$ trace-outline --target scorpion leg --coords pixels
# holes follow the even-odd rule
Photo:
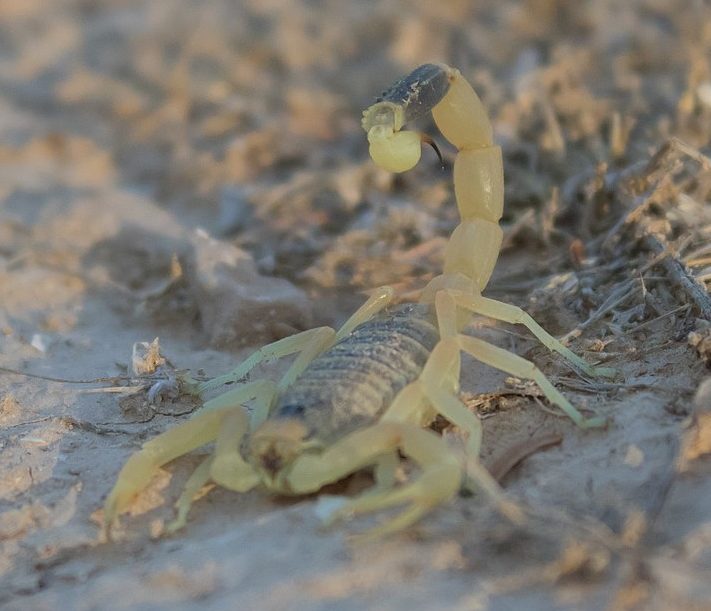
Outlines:
[[[336,336],[336,342],[349,335],[357,326],[369,320],[376,314],[388,306],[394,297],[395,292],[393,288],[388,286],[384,286],[376,289],[366,302],[345,322],[339,330]]]
[[[135,496],[149,484],[156,470],[174,459],[215,440],[222,429],[225,418],[236,411],[242,411],[246,420],[247,416],[240,404],[254,398],[265,386],[264,381],[257,381],[228,392],[212,401],[220,401],[220,406],[200,411],[191,419],[168,430],[144,444],[139,451],[130,456],[120,472],[116,482],[104,504],[104,528],[106,532],[114,519],[128,506]]]
[[[246,463],[239,452],[240,442],[249,429],[259,425],[262,420],[261,416],[255,418],[254,414],[260,412],[265,417],[276,390],[276,384],[266,380],[259,380],[254,386],[263,384],[264,388],[257,387],[254,391],[255,399],[260,407],[255,407],[250,426],[246,412],[242,409],[236,409],[225,417],[217,437],[214,455],[209,456],[196,468],[187,481],[180,497],[176,503],[177,513],[176,519],[166,527],[169,534],[180,529],[186,524],[189,511],[195,496],[205,484],[211,480],[222,487],[239,492],[247,491],[259,483],[259,478],[255,471]],[[234,406],[234,396],[230,399],[227,393],[213,400],[222,404],[211,409],[227,409]]]
[[[320,327],[302,332],[264,346],[251,355],[235,369],[228,373],[211,379],[198,385],[197,390],[199,395],[225,384],[238,382],[246,377],[257,365],[271,359],[279,358],[299,352],[299,356],[279,382],[278,389],[282,390],[289,386],[306,368],[313,359],[337,341],[348,335],[359,325],[371,318],[390,303],[394,295],[394,289],[386,286],[377,289],[366,302],[343,325],[337,333],[329,327]]]
[[[254,405],[251,415],[251,424],[250,429],[254,430],[267,418],[275,395],[278,391],[277,385],[269,380],[264,379],[251,382],[219,395],[208,401],[195,413],[195,417],[206,411],[232,407],[241,402],[249,400],[254,400]],[[244,389],[248,389],[245,395]],[[240,398],[245,396],[249,399]]]
[[[494,300],[479,295],[475,296],[456,291],[450,292],[457,305],[472,312],[486,316],[501,321],[514,324],[522,324],[542,343],[549,349],[556,352],[586,374],[591,376],[614,377],[616,371],[611,368],[592,366],[565,346],[559,341],[544,330],[532,317],[519,307]]]
[[[249,418],[244,410],[238,409],[229,414],[224,420],[216,439],[214,459],[210,468],[211,479],[221,486],[230,490],[241,492],[248,491],[257,485],[260,479],[257,473],[243,458],[239,451],[241,442],[249,429]]]
[[[278,387],[280,391],[286,388],[300,375],[312,360],[335,342],[350,334],[354,328],[371,318],[390,303],[394,295],[394,289],[386,286],[377,289],[366,302],[344,324],[337,333],[329,327],[320,327],[302,332],[267,345],[257,350],[235,369],[228,373],[211,379],[198,385],[197,390],[199,395],[225,384],[238,382],[242,380],[258,365],[271,359],[279,358],[296,353],[301,353],[280,381]]]
[[[297,357],[288,370],[280,380],[277,387],[280,392],[292,384],[297,378],[319,354],[333,345],[336,337],[336,332],[329,327],[321,327],[314,330],[314,334],[300,347],[300,351]]]
[[[175,504],[177,511],[176,518],[166,526],[167,533],[173,533],[184,527],[187,522],[187,517],[194,498],[202,488],[205,485],[210,481],[210,470],[213,460],[213,455],[208,455],[193,472],[185,483],[184,488],[179,498]]]
[[[454,337],[438,344],[433,351],[420,378],[401,391],[383,417],[382,421],[394,421],[409,422],[420,425],[425,425],[433,418],[432,410],[444,417],[467,434],[465,468],[468,480],[466,488],[483,490],[494,503],[502,514],[518,524],[522,521],[522,512],[516,504],[506,498],[501,488],[479,461],[482,433],[481,424],[477,416],[471,413],[455,394],[457,389],[451,382],[443,383],[443,380],[459,380],[460,348]],[[423,410],[423,401],[432,407],[428,410]]]
[[[206,392],[217,388],[225,384],[240,382],[258,365],[266,361],[290,355],[298,352],[307,351],[315,344],[327,347],[331,345],[324,339],[336,333],[330,327],[319,327],[292,335],[262,347],[252,354],[234,370],[211,379],[198,385],[197,392],[201,395]],[[295,377],[299,372],[294,372],[290,369],[285,376]],[[307,359],[302,359],[299,363],[299,367],[305,367],[309,362],[303,363]]]
[[[194,498],[201,488],[211,480],[217,484],[228,489],[243,492],[252,488],[260,482],[256,473],[243,459],[239,452],[239,442],[245,434],[248,427],[247,422],[247,416],[244,410],[237,409],[232,413],[227,415],[217,436],[215,453],[206,457],[189,477],[179,498],[175,505],[177,510],[177,516],[166,528],[167,532],[172,533],[184,527],[187,521],[187,517]]]
[[[460,485],[461,471],[458,461],[441,438],[432,432],[407,423],[382,422],[370,427],[350,434],[319,455],[302,455],[296,460],[287,477],[291,490],[296,493],[305,493],[317,490],[325,484],[338,480],[355,471],[378,462],[380,457],[398,450],[415,461],[423,471],[415,482],[377,493],[367,493],[346,502],[330,514],[329,521],[406,503],[410,506],[394,518],[367,532],[368,537],[397,531],[410,525],[426,513],[455,495]]]
[[[143,445],[142,449],[131,456],[123,467],[114,486],[104,504],[104,530],[107,531],[113,521],[130,503],[137,494],[147,486],[158,468],[176,458],[214,440],[217,435],[223,419],[230,410],[222,409],[207,412],[167,431]]]
[[[576,424],[582,428],[592,428],[604,426],[607,420],[603,417],[585,418],[552,384],[538,368],[531,362],[503,349],[476,338],[459,334],[457,338],[460,348],[478,360],[512,375],[525,379],[535,381],[541,389],[548,400],[558,406]]]
[[[375,483],[356,497],[361,498],[380,494],[387,491],[391,490],[395,487],[397,479],[397,470],[400,463],[400,457],[397,450],[387,452],[378,458],[374,468],[374,473]],[[331,524],[335,519],[334,512],[352,499],[341,495],[335,495],[321,494],[318,498],[316,509],[317,515],[321,516],[325,524]]]
[[[422,384],[424,393],[430,401],[435,410],[461,429],[470,434],[467,444],[465,470],[470,483],[467,487],[480,489],[489,497],[501,514],[517,524],[523,523],[523,512],[517,504],[507,498],[502,488],[481,463],[479,459],[479,449],[481,445],[481,424],[478,417],[471,413],[456,395],[450,393],[429,381]]]

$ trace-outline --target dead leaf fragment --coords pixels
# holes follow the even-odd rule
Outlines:
[[[151,342],[137,342],[133,344],[132,353],[132,367],[134,375],[140,376],[154,373],[160,367],[166,364],[165,358],[161,356],[160,351],[159,338],[157,337]]]
[[[695,348],[697,353],[707,366],[711,366],[711,328],[707,328],[697,332],[696,330],[688,334],[688,341],[689,345]]]

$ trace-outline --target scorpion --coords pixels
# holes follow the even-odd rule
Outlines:
[[[104,505],[105,533],[162,465],[214,441],[214,448],[189,477],[176,504],[177,516],[166,528],[171,533],[184,526],[194,497],[209,482],[240,493],[259,486],[280,495],[309,495],[360,470],[373,469],[374,485],[328,510],[327,522],[392,508],[403,508],[364,534],[378,536],[402,530],[438,506],[452,499],[465,483],[483,490],[510,519],[521,519],[519,507],[507,498],[479,460],[482,431],[480,421],[458,397],[462,353],[511,375],[536,382],[545,396],[581,428],[604,426],[604,417],[584,417],[531,361],[463,332],[475,314],[525,326],[538,340],[587,376],[611,376],[612,369],[592,366],[553,337],[520,308],[482,296],[497,261],[503,235],[499,222],[503,212],[504,190],[502,151],[494,142],[492,127],[482,102],[459,70],[443,64],[424,64],[394,84],[363,113],[362,126],[367,134],[370,156],[377,165],[390,172],[406,172],[419,162],[423,143],[433,144],[429,136],[402,127],[430,112],[442,135],[458,150],[453,169],[454,193],[461,219],[445,247],[443,272],[425,285],[418,303],[395,304],[395,290],[380,286],[340,328],[320,327],[297,333],[260,348],[229,373],[201,382],[186,378],[191,391],[200,397],[228,383],[237,387],[207,401],[190,419],[149,440],[126,461]],[[464,460],[439,435],[428,428],[438,414],[467,434]],[[288,356],[296,357],[279,382],[266,379],[246,380],[258,364]],[[397,472],[403,456],[418,465],[417,475],[401,482]],[[252,401],[251,413],[243,405]]]

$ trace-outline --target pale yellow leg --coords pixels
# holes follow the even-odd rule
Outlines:
[[[466,408],[453,393],[457,392],[460,366],[460,346],[455,336],[451,339],[439,342],[432,352],[419,379],[413,382],[401,390],[381,418],[381,422],[405,422],[420,426],[428,426],[437,412],[468,434],[467,453],[475,457],[479,455],[482,434],[479,419]]]
[[[229,408],[253,400],[255,401],[255,407],[253,413],[253,422],[257,424],[261,423],[268,415],[271,404],[277,390],[277,386],[274,382],[264,379],[260,379],[239,386],[233,389],[219,395],[207,401],[194,413],[193,418],[200,416],[204,412],[225,408]]]
[[[248,417],[241,404],[258,396],[274,385],[267,381],[261,380],[247,384],[222,395],[210,401],[189,420],[170,429],[144,444],[141,450],[131,455],[120,472],[116,482],[104,505],[104,517],[105,527],[109,526],[116,516],[124,510],[135,496],[147,486],[157,469],[168,462],[216,439],[223,427],[225,417],[238,411],[246,423]]]
[[[428,425],[433,416],[432,409],[468,434],[467,453],[472,456],[478,457],[481,445],[481,425],[478,418],[468,410],[454,394],[458,392],[460,367],[460,347],[457,339],[455,335],[450,339],[441,341],[434,348],[418,380],[410,384],[402,390],[382,417],[383,422],[391,421],[408,422],[422,426]],[[423,402],[429,405],[429,410]]]
[[[217,435],[214,455],[208,456],[196,469],[187,481],[183,492],[176,503],[178,513],[176,519],[168,525],[167,531],[173,533],[184,526],[194,497],[205,484],[211,480],[222,487],[241,492],[247,491],[259,483],[259,477],[249,464],[245,462],[239,452],[240,442],[249,429],[249,418],[244,410],[234,405],[235,400],[241,398],[235,394],[240,393],[244,397],[244,387],[233,392],[231,400],[235,410],[225,416]],[[275,385],[266,381],[260,381],[252,384],[254,395],[263,395],[261,399],[267,407],[271,402]],[[223,396],[216,399],[228,404]],[[230,405],[222,405],[222,409],[229,409]],[[264,389],[260,388],[261,382],[265,382]]]
[[[212,441],[216,438],[225,416],[237,408],[232,407],[207,411],[165,432],[144,444],[141,450],[131,456],[120,471],[118,478],[104,505],[104,527],[106,531],[117,515],[126,508],[137,494],[147,486],[158,468],[176,458]]]
[[[470,412],[454,394],[455,390],[451,383],[445,384],[444,380],[451,380],[453,376],[458,378],[460,348],[456,338],[440,342],[434,349],[419,380],[412,383],[401,392],[388,410],[383,416],[382,421],[410,422],[414,424],[426,424],[422,405],[423,399],[434,410],[467,434],[466,459],[467,488],[482,490],[490,497],[501,513],[519,524],[522,519],[522,513],[518,506],[506,498],[504,492],[479,461],[482,433],[481,424],[477,416]]]
[[[583,428],[590,428],[604,426],[606,422],[605,418],[600,417],[586,418],[582,416],[533,363],[503,349],[478,339],[464,335],[459,335],[457,339],[462,350],[482,362],[515,376],[535,381],[541,389],[548,400],[557,405],[579,426]]]
[[[290,355],[307,349],[313,342],[322,343],[325,337],[335,332],[328,327],[320,327],[313,329],[307,330],[274,342],[257,350],[244,361],[235,369],[228,373],[211,379],[198,385],[197,392],[201,394],[215,389],[225,384],[238,382],[242,380],[258,365],[266,361]]]
[[[292,384],[296,379],[308,366],[316,357],[335,343],[336,336],[336,332],[332,329],[328,327],[322,327],[314,330],[314,334],[309,339],[300,349],[300,352],[291,366],[278,383],[278,390],[282,391]]]
[[[237,492],[244,492],[256,486],[260,482],[259,477],[255,470],[245,461],[240,453],[240,445],[249,428],[249,420],[247,414],[242,410],[235,410],[225,418],[216,440],[214,459],[210,468],[211,479],[221,486]]]
[[[422,427],[428,426],[434,418],[435,414],[432,410],[425,398],[418,380],[407,385],[398,393],[393,401],[381,417],[380,422],[397,422],[408,423]]]
[[[268,418],[274,399],[278,392],[278,385],[269,380],[261,380],[254,382],[264,385],[254,390],[254,401],[251,413],[249,430],[255,430]],[[218,400],[220,397],[216,397]]]
[[[180,496],[175,505],[177,512],[176,518],[166,526],[166,533],[173,533],[183,528],[187,522],[187,517],[194,498],[199,492],[210,480],[210,470],[213,460],[213,455],[208,455],[193,472],[186,482],[183,491]]]
[[[454,337],[437,344],[424,368],[420,380],[422,391],[437,412],[468,434],[467,451],[468,456],[478,457],[480,452],[482,435],[481,424],[478,417],[466,408],[454,393],[458,392],[458,385],[444,385],[441,381],[451,378],[454,371],[459,377],[460,369],[460,349],[458,340]]]
[[[301,455],[294,464],[287,478],[293,492],[311,492],[317,490],[327,483],[337,481],[355,471],[378,462],[382,455],[391,454],[398,449],[411,458],[421,467],[422,473],[414,483],[375,494],[366,494],[346,502],[330,516],[333,520],[409,502],[410,506],[393,519],[368,532],[368,536],[375,536],[399,530],[413,523],[437,505],[453,497],[460,485],[461,471],[457,461],[441,438],[431,432],[409,424],[390,422],[384,422],[351,434],[319,455]]]
[[[389,305],[394,297],[395,292],[393,288],[388,286],[384,286],[376,289],[366,302],[346,321],[338,331],[336,338],[336,342],[348,336],[356,327],[370,319]]]
[[[457,305],[471,311],[494,319],[513,324],[522,324],[543,344],[549,349],[559,354],[584,373],[591,376],[614,377],[616,372],[611,368],[593,366],[577,355],[548,333],[528,314],[519,307],[480,296],[474,296],[455,291],[450,291]]]
[[[517,504],[507,498],[503,490],[482,464],[479,459],[482,433],[481,424],[478,418],[468,410],[456,396],[452,395],[430,383],[423,383],[425,394],[432,404],[435,410],[461,429],[468,433],[468,439],[466,449],[466,464],[465,468],[469,483],[468,487],[474,490],[480,489],[489,497],[501,514],[518,524],[523,523],[523,512]]]
[[[269,360],[300,353],[295,361],[277,385],[280,390],[286,388],[298,377],[314,358],[327,349],[337,341],[350,334],[354,328],[371,318],[390,303],[394,295],[394,289],[386,286],[378,288],[372,295],[344,324],[337,333],[329,327],[320,327],[302,332],[267,345],[257,350],[232,371],[197,385],[197,393],[201,395],[225,384],[240,382],[258,365]]]
[[[442,340],[456,336],[459,330],[457,326],[457,308],[455,300],[448,291],[438,291],[435,296],[435,308],[437,319],[437,326]]]

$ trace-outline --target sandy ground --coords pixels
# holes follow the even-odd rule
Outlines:
[[[711,202],[711,10],[705,1],[645,0],[573,4],[546,0],[483,2],[144,1],[0,1],[0,606],[9,609],[613,609],[711,609],[711,391],[708,381]],[[443,244],[456,222],[449,175],[454,152],[445,147],[445,171],[428,151],[418,169],[396,179],[371,165],[359,123],[360,113],[381,89],[420,63],[436,59],[458,66],[483,96],[504,152],[507,181],[504,251],[488,294],[521,305],[586,358],[620,370],[609,383],[581,378],[529,338],[524,331],[479,320],[470,330],[535,361],[578,408],[610,418],[606,430],[581,432],[541,402],[536,388],[465,359],[461,396],[484,420],[486,461],[509,455],[520,441],[556,433],[562,443],[534,453],[504,476],[503,485],[530,512],[526,525],[517,528],[498,515],[481,496],[461,496],[401,535],[359,546],[346,539],[372,522],[367,519],[323,529],[315,511],[317,498],[278,500],[259,490],[240,495],[214,488],[196,503],[187,528],[172,537],[162,536],[181,486],[200,456],[183,456],[161,473],[107,542],[100,537],[101,506],[123,462],[141,443],[187,417],[196,405],[168,394],[151,406],[145,392],[152,381],[131,374],[132,345],[159,337],[165,368],[209,376],[228,370],[255,347],[304,328],[343,322],[373,286],[391,282],[407,300],[441,267]],[[437,423],[453,444],[458,432]],[[284,368],[273,364],[261,372],[271,377]]]

